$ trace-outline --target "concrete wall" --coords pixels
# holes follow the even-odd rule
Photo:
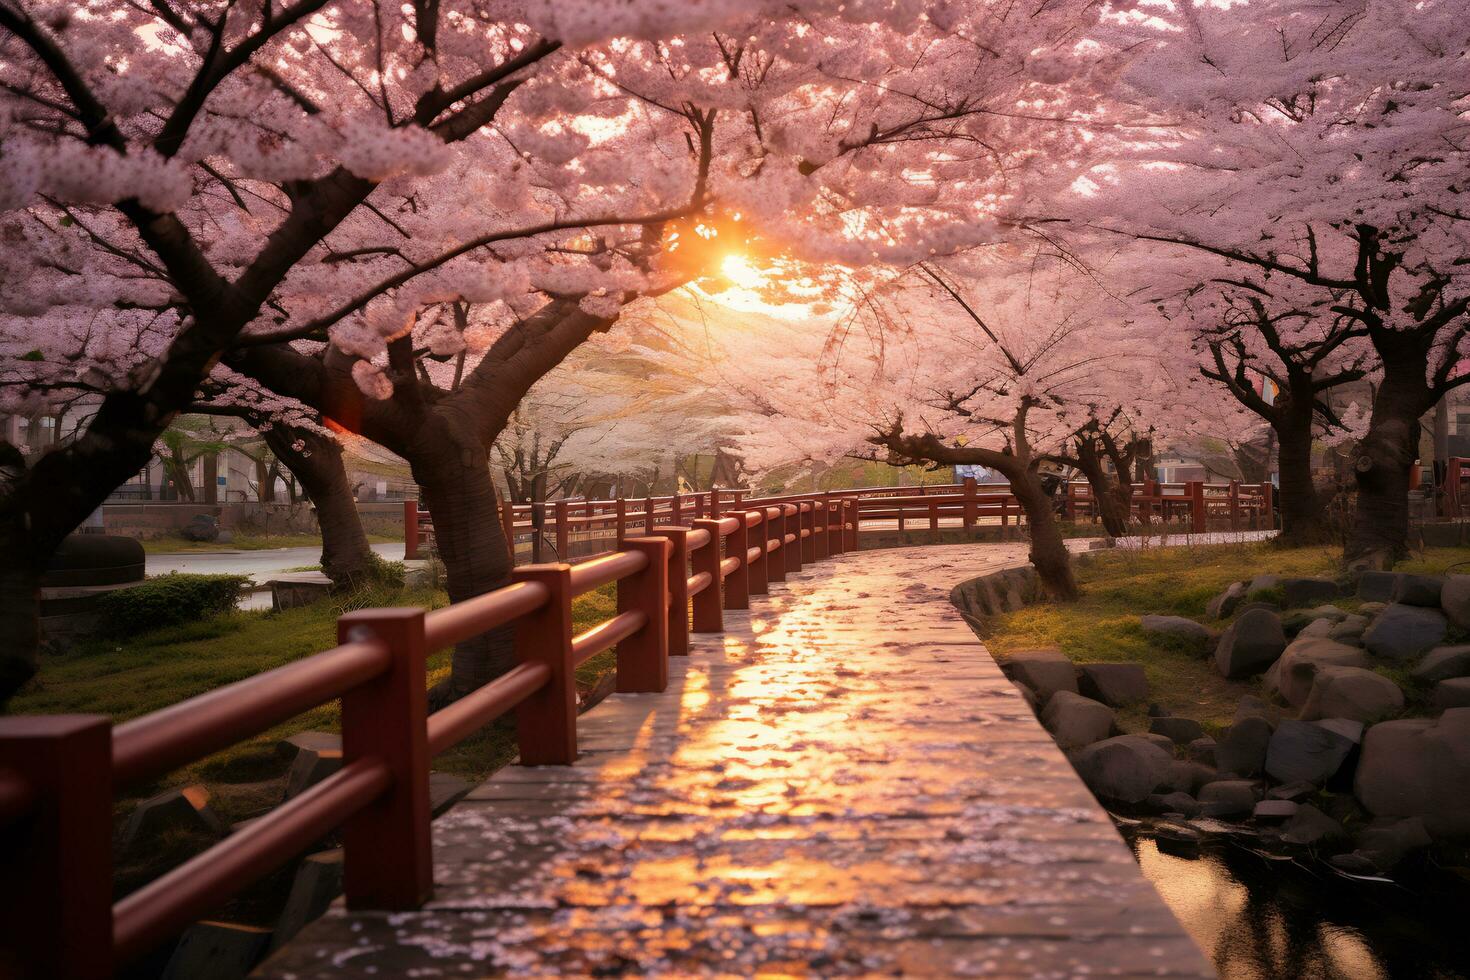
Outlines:
[[[165,502],[109,504],[102,507],[105,533],[146,539],[175,534],[197,515],[203,514],[215,517],[222,528],[252,534],[315,534],[319,529],[311,504],[270,503],[266,504],[251,501],[213,504]],[[359,503],[358,508],[368,533],[395,536],[403,533],[402,504],[398,502],[381,503]]]

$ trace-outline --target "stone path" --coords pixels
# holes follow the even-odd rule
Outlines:
[[[727,614],[727,634],[695,637],[691,657],[676,661],[670,688],[659,695],[614,695],[580,719],[581,760],[574,768],[505,768],[435,823],[436,896],[422,912],[348,915],[338,906],[257,971],[261,977],[474,977],[488,975],[750,975],[1213,976],[1213,971],[1144,878],[1116,831],[946,597],[953,584],[1018,561],[1020,545],[954,545],[865,552],[809,568],[757,600],[750,614]]]

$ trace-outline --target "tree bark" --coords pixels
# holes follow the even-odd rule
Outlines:
[[[1359,565],[1385,568],[1408,555],[1408,495],[1411,468],[1418,454],[1422,400],[1390,381],[1387,373],[1374,402],[1369,431],[1356,449],[1354,462],[1357,495],[1353,523],[1344,556],[1348,562]]]
[[[1034,467],[1027,467],[1024,471],[1008,476],[1011,487],[1027,519],[1030,543],[1029,559],[1037,571],[1043,587],[1049,595],[1058,600],[1073,601],[1079,597],[1079,592],[1071,565],[1070,556],[1056,520],[1051,497],[1046,494],[1039,476]]]
[[[512,565],[500,522],[498,503],[490,471],[490,461],[477,435],[456,436],[447,424],[434,425],[434,437],[417,440],[417,450],[406,456],[432,518],[438,553],[445,567],[450,602],[459,603],[509,584]],[[450,678],[430,694],[434,706],[443,705],[495,679],[516,664],[510,627],[498,629],[456,646],[452,657]]]
[[[1282,525],[1278,540],[1282,545],[1295,546],[1321,544],[1331,539],[1324,504],[1313,482],[1311,466],[1312,431],[1315,409],[1312,392],[1306,390],[1300,397],[1284,393],[1275,419],[1272,424],[1278,443],[1279,492],[1278,497]]]
[[[262,434],[271,450],[294,474],[315,508],[323,543],[321,561],[323,573],[332,581],[335,590],[348,591],[368,584],[378,579],[378,561],[371,548],[349,486],[340,446],[332,439],[315,431],[278,424],[264,430]]]
[[[1115,538],[1124,536],[1127,532],[1131,500],[1126,502],[1120,497],[1117,484],[1106,471],[1089,438],[1077,439],[1077,466],[1089,483],[1097,510],[1106,533]],[[1131,498],[1131,484],[1127,492]]]
[[[0,646],[0,709],[35,674],[38,664],[38,654],[41,641],[39,611],[41,568],[37,562],[38,556],[26,528],[25,511],[19,508],[7,508],[0,516],[0,632],[7,639]],[[24,464],[17,449],[7,443],[0,443],[0,456],[6,457],[0,470],[0,481],[10,480],[23,471]],[[14,499],[7,495],[0,502],[8,502]]]

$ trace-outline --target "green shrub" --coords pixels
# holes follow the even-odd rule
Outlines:
[[[127,637],[151,630],[195,621],[234,610],[249,580],[248,576],[221,574],[210,575],[170,573],[149,580],[139,585],[105,594],[99,601],[98,608],[103,629],[110,636]]]

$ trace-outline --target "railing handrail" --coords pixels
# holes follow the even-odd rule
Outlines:
[[[526,764],[569,764],[576,759],[575,665],[601,650],[616,646],[618,691],[656,691],[667,685],[667,656],[686,652],[691,613],[694,631],[723,631],[723,609],[748,609],[749,599],[804,565],[856,548],[857,502],[817,496],[773,503],[757,511],[732,494],[733,512],[709,513],[720,500],[708,495],[693,528],[653,525],[660,514],[644,512],[644,536],[623,539],[616,550],[581,563],[522,566],[509,586],[436,610],[396,608],[352,611],[339,618],[338,646],[115,726],[96,716],[0,717],[0,834],[24,837],[30,860],[9,893],[35,897],[20,915],[0,915],[0,943],[21,951],[24,971],[47,976],[103,977],[148,950],[200,913],[218,905],[333,829],[342,827],[347,901],[356,908],[414,908],[428,897],[432,882],[427,785],[429,760],[515,708],[521,759]],[[114,904],[111,900],[111,798],[116,788],[151,780],[340,696],[344,768]],[[426,714],[427,653],[514,625],[515,667],[431,715]],[[618,613],[573,636],[572,597],[611,583],[618,584]],[[750,530],[761,528],[766,547],[750,548]],[[416,501],[406,501],[405,516],[420,524]]]

